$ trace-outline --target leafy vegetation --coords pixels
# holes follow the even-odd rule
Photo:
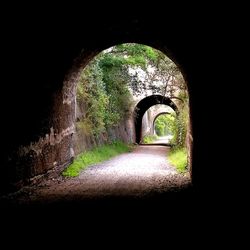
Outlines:
[[[77,122],[77,126],[85,131],[85,133],[94,135],[95,136],[104,131],[105,131],[105,119],[107,115],[107,108],[109,101],[108,96],[105,90],[105,86],[102,80],[103,76],[102,71],[94,59],[83,71],[82,71],[79,82],[77,86],[77,99],[78,105],[85,109],[84,115],[81,120]]]
[[[174,166],[175,166],[178,172],[183,173],[187,171],[187,152],[185,148],[179,148],[172,150],[171,151],[168,156],[169,162]]]
[[[175,145],[176,148],[181,148],[186,147],[186,145],[187,129],[189,120],[188,101],[186,101],[180,104],[179,105],[179,113],[177,117],[176,118],[175,125],[173,131],[173,137],[171,141],[171,143]]]
[[[143,137],[143,143],[148,144],[152,143],[158,138],[157,135],[147,135]]]
[[[111,143],[94,148],[93,150],[87,151],[78,155],[71,165],[70,165],[63,171],[62,175],[66,177],[75,177],[79,175],[81,170],[85,169],[86,168],[91,165],[107,160],[117,155],[122,153],[131,151],[132,147],[132,146],[127,145],[119,141],[115,141]]]
[[[176,127],[176,119],[175,115],[171,114],[162,114],[164,115],[159,115],[155,121],[155,130],[157,135],[159,136],[174,135]]]
[[[128,115],[132,101],[131,100],[132,98],[125,81],[118,73],[117,67],[110,67],[104,62],[108,61],[113,62],[117,60],[110,61],[110,58],[105,55],[107,54],[102,54],[97,57],[82,71],[79,82],[77,86],[77,99],[78,105],[84,109],[84,115],[80,117],[77,126],[83,129],[88,134],[92,134],[93,136],[97,136],[101,133],[106,131],[107,128],[116,125]]]

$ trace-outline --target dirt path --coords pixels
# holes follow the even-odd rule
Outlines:
[[[93,199],[111,196],[116,197],[130,196],[135,197],[141,197],[158,193],[162,193],[174,189],[179,189],[190,184],[190,179],[188,175],[178,174],[175,169],[166,160],[166,154],[169,148],[162,146],[138,146],[133,152],[129,153],[123,154],[101,164],[90,167],[82,172],[79,177],[63,179],[63,178],[49,180],[41,184],[37,187],[23,189],[25,190],[14,199],[20,203],[45,201],[47,202],[82,199]]]

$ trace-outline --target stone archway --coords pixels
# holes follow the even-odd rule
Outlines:
[[[142,138],[141,139],[142,120],[144,113],[151,107],[157,104],[162,104],[166,105],[170,107],[178,114],[178,108],[170,98],[160,95],[153,95],[146,97],[139,102],[136,106],[134,112],[134,120],[136,136],[136,143],[140,143]]]
[[[4,150],[3,173],[0,182],[1,188],[5,191],[10,188],[20,187],[34,177],[44,174],[53,169],[63,169],[71,160],[75,115],[75,87],[81,71],[93,57],[103,50],[120,43],[129,42],[146,44],[161,51],[172,59],[180,68],[188,84],[192,80],[192,68],[189,62],[192,58],[190,52],[183,47],[181,40],[172,35],[166,38],[166,34],[158,23],[151,23],[152,29],[145,25],[145,20],[130,20],[126,21],[122,20],[113,21],[113,18],[109,20],[103,20],[103,25],[97,28],[90,26],[81,32],[72,24],[74,36],[67,36],[64,30],[55,34],[51,24],[44,28],[43,39],[32,40],[34,49],[30,48],[27,38],[27,45],[18,50],[19,55],[22,61],[15,75],[12,74],[11,82],[6,85],[6,93],[13,93],[13,99],[17,105],[13,105],[14,109],[10,107],[6,113],[6,119],[9,123],[6,127],[4,141],[6,146]],[[138,117],[135,121],[138,125],[145,107],[141,101],[137,106],[144,109],[137,113]],[[140,140],[140,125],[136,126],[136,141]],[[16,129],[16,120],[22,120],[21,128]],[[81,20],[79,27],[83,25],[85,21]],[[14,63],[10,69],[10,74],[14,67]],[[161,103],[160,97],[155,103]],[[11,90],[16,87],[15,93]],[[38,28],[37,32],[43,31]],[[167,105],[173,103],[169,101]],[[23,84],[15,84],[21,82]]]
[[[167,115],[171,113],[169,112],[162,112],[158,113],[157,115],[155,115],[152,123],[152,127],[155,132],[155,122],[158,117],[162,115]]]

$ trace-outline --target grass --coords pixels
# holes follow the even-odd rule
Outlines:
[[[68,177],[75,177],[79,175],[81,171],[91,165],[102,162],[122,153],[131,151],[133,146],[127,145],[119,141],[115,141],[115,142],[101,146],[97,147],[92,150],[87,151],[77,156],[73,163],[68,166],[62,173],[63,176]]]
[[[148,144],[149,143],[153,143],[158,137],[155,135],[146,135],[145,137],[144,135],[143,142],[143,143]]]
[[[169,162],[174,166],[175,166],[178,172],[183,173],[187,171],[187,152],[185,148],[180,148],[182,149],[175,149],[171,150],[168,156]]]

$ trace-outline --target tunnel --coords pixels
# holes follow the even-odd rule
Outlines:
[[[157,114],[153,119],[152,126],[154,130],[155,128],[155,122],[158,117],[162,115],[168,115],[172,113],[169,112],[161,112]]]
[[[141,134],[142,126],[142,120],[143,116],[148,109],[153,106],[157,104],[162,104],[166,105],[170,107],[178,114],[178,110],[177,107],[171,99],[167,97],[160,95],[152,95],[144,98],[140,101],[138,103],[135,108],[134,115],[134,120],[136,136],[136,143],[140,144],[142,138]],[[153,120],[155,121],[155,120],[157,117]]]
[[[176,39],[172,40],[172,36],[167,39],[160,25],[143,18],[114,21],[108,17],[98,28],[87,26],[83,32],[78,32],[77,25],[83,24],[83,20],[71,26],[71,30],[66,32],[63,28],[64,19],[54,34],[55,24],[52,19],[50,23],[43,23],[43,27],[37,28],[32,34],[32,39],[30,39],[31,26],[27,25],[23,26],[23,41],[19,50],[15,51],[15,57],[22,58],[22,62],[16,68],[10,58],[14,57],[11,48],[6,55],[5,73],[11,74],[11,70],[15,67],[15,72],[11,78],[6,77],[5,92],[11,94],[12,103],[5,109],[4,114],[6,121],[4,129],[5,131],[3,141],[5,145],[3,155],[2,173],[0,179],[1,193],[12,191],[17,189],[36,180],[36,176],[40,176],[56,169],[60,172],[71,162],[72,158],[71,154],[73,141],[75,116],[75,94],[76,84],[81,71],[95,55],[113,45],[128,42],[136,42],[145,44],[160,50],[171,58],[180,68],[189,85],[189,77],[186,73],[189,69],[190,62],[184,63],[189,58],[188,53]],[[156,103],[161,103],[161,98],[149,98],[147,102],[141,102],[137,105],[140,109],[136,123],[136,141],[140,142],[140,121],[146,109]],[[163,97],[163,103],[174,107],[173,103]],[[151,36],[145,36],[148,31],[148,27],[158,27],[150,30]],[[68,34],[74,33],[74,39]],[[19,29],[20,21],[15,28]]]
[[[213,148],[213,152],[219,152],[219,145],[225,145],[222,137],[218,131],[223,131],[222,127],[218,130],[215,123],[211,123],[211,110],[220,117],[222,113],[218,108],[219,103],[224,102],[224,89],[228,85],[217,79],[211,71],[211,65],[215,65],[215,59],[218,60],[217,67],[227,62],[224,57],[220,54],[221,48],[214,38],[213,29],[200,28],[204,20],[200,17],[193,23],[186,12],[186,20],[179,25],[173,21],[169,26],[164,14],[152,18],[144,12],[138,12],[138,15],[124,15],[118,14],[110,16],[103,12],[96,15],[97,25],[80,11],[55,12],[51,10],[39,13],[25,10],[26,12],[9,12],[11,17],[18,20],[2,30],[2,72],[2,92],[9,100],[1,99],[2,114],[2,145],[4,145],[1,155],[2,160],[1,167],[0,186],[1,194],[16,190],[24,185],[36,180],[36,177],[56,170],[60,171],[71,162],[71,152],[74,129],[75,113],[75,86],[80,72],[91,59],[101,51],[117,44],[128,42],[145,44],[161,51],[177,64],[181,71],[187,84],[190,98],[190,108],[191,134],[189,139],[192,143],[192,180],[194,187],[207,189],[211,182],[220,183],[219,173],[208,172],[207,169],[214,164],[216,158],[212,155],[208,156],[209,149]],[[145,110],[156,100],[153,98],[150,102],[137,104],[140,109],[136,123],[136,141],[140,142],[140,121]],[[210,137],[216,133],[216,144],[212,144]],[[225,124],[222,120],[216,124]],[[216,30],[217,25],[211,25]]]
[[[186,193],[171,193],[160,203],[155,196],[150,203],[145,201],[138,206],[123,203],[104,206],[97,202],[95,209],[85,206],[57,206],[53,209],[42,206],[40,210],[25,208],[26,213],[20,213],[21,209],[1,209],[2,244],[12,245],[18,242],[19,247],[33,244],[33,238],[43,246],[56,242],[72,247],[75,242],[86,245],[86,240],[91,239],[91,243],[109,244],[118,239],[123,243],[147,245],[152,242],[152,246],[184,243],[182,245],[200,246],[202,241],[212,246],[219,243],[241,245],[248,241],[242,224],[246,224],[249,217],[249,180],[246,154],[248,141],[247,137],[249,129],[247,119],[249,111],[247,84],[249,82],[247,57],[249,46],[247,37],[249,9],[243,3],[212,4],[194,4],[177,2],[176,6],[155,1],[136,5],[136,1],[111,4],[106,2],[58,3],[26,3],[22,1],[14,3],[8,2],[1,5],[1,31],[1,138],[0,195],[19,190],[23,186],[36,181],[39,176],[63,170],[71,161],[71,149],[75,118],[74,101],[75,84],[80,70],[96,55],[103,50],[118,44],[128,42],[144,44],[160,50],[178,65],[188,87],[190,110],[190,137],[192,157],[192,187],[194,192],[193,199]],[[237,136],[231,136],[232,130]],[[137,135],[139,141],[139,129]]]

